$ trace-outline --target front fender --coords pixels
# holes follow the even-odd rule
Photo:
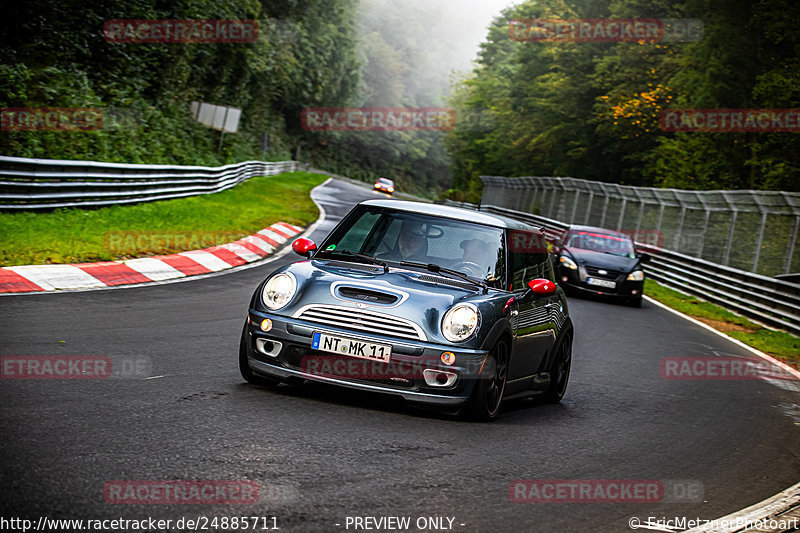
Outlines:
[[[510,339],[513,339],[513,332],[510,321],[506,318],[504,318],[497,321],[484,339],[480,349],[490,351],[502,335],[507,334]]]

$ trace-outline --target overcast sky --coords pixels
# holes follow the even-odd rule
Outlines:
[[[451,27],[454,39],[457,62],[452,68],[459,70],[471,70],[471,61],[476,60],[480,42],[484,41],[487,34],[487,29],[492,20],[499,15],[502,9],[511,5],[517,4],[520,0],[430,0],[431,3],[440,5],[443,16],[443,23]]]

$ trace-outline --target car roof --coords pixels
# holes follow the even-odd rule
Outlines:
[[[358,205],[374,206],[401,211],[410,212],[446,218],[501,228],[527,230],[539,230],[535,226],[500,215],[496,215],[478,211],[445,205],[410,201],[392,200],[380,200],[365,200]]]
[[[584,231],[619,237],[625,237],[629,239],[630,235],[625,233],[612,230],[605,228],[591,226],[581,225],[570,225],[569,231]]]

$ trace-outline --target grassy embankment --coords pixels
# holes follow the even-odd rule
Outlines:
[[[172,253],[222,244],[243,238],[279,221],[304,227],[318,218],[318,210],[308,195],[310,190],[324,180],[325,176],[302,172],[295,172],[266,177],[254,178],[231,189],[215,194],[131,205],[120,205],[94,209],[59,209],[49,212],[0,213],[0,266],[35,264],[60,264],[124,259]]]

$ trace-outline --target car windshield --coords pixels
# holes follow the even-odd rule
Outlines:
[[[628,238],[586,231],[571,232],[567,237],[565,246],[580,249],[629,257],[635,257],[632,241]]]
[[[353,211],[348,217],[321,245],[319,257],[353,258],[347,252],[367,255],[397,267],[401,261],[434,264],[461,272],[476,280],[484,281],[491,287],[502,288],[505,260],[502,229],[484,226],[468,222],[376,207],[366,207]]]
[[[378,180],[381,184],[390,186],[394,183],[393,182],[387,179],[382,178]]]

